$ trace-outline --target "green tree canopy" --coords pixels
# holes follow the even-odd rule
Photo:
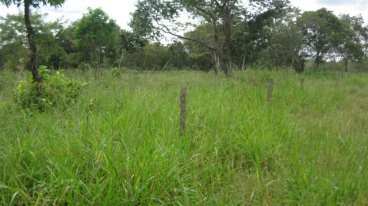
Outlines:
[[[339,33],[339,41],[336,42],[337,53],[341,56],[344,61],[345,65],[345,71],[348,71],[348,65],[349,61],[356,61],[354,62],[360,61],[364,58],[365,54],[364,55],[365,44],[368,39],[368,31],[366,27],[364,27],[364,20],[360,17],[353,17],[349,15],[342,15],[340,19],[342,23],[343,27]]]
[[[326,55],[334,49],[340,39],[340,34],[343,29],[343,25],[336,15],[326,9],[321,9],[316,11],[305,12],[298,20],[298,24],[303,34],[305,47],[307,49],[310,56],[314,57],[317,67],[323,62]]]
[[[247,22],[262,15],[267,16],[274,12],[283,8],[288,5],[288,0],[253,0],[246,4],[242,1],[238,0],[173,0],[166,1],[151,0],[146,0],[138,2],[137,9],[133,15],[133,19],[131,25],[135,32],[144,36],[157,35],[163,32],[185,40],[194,42],[209,50],[212,54],[214,60],[224,73],[228,75],[232,63],[233,49],[233,32],[234,28],[238,22],[246,21]],[[208,41],[203,41],[178,34],[170,25],[174,24],[183,26],[177,20],[179,15],[184,12],[198,19],[204,24],[210,26],[209,30],[213,39],[209,45]],[[255,13],[249,12],[247,7],[251,7],[253,11],[259,11]],[[184,25],[191,23],[187,21]],[[254,20],[258,23],[260,21]]]
[[[0,17],[0,52],[4,58],[3,66],[10,69],[19,69],[25,66],[28,54],[28,47],[25,23],[24,22],[22,13],[15,15],[8,15],[5,17]],[[47,65],[51,67],[59,67],[62,59],[65,54],[63,48],[59,46],[55,34],[57,34],[64,28],[59,21],[51,22],[45,22],[42,14],[34,13],[31,18],[35,34],[35,41],[38,46],[39,53],[37,54],[39,63],[43,65]],[[55,56],[60,59],[56,61]],[[54,58],[55,62],[51,60]]]
[[[112,60],[118,56],[121,39],[119,26],[112,20],[108,16],[103,10],[99,9],[89,9],[88,13],[84,15],[82,19],[78,21],[75,25],[75,32],[78,43],[79,49],[82,51],[83,61],[89,62],[93,62],[100,65],[107,60]]]
[[[15,5],[19,7],[23,5],[24,7],[24,19],[29,47],[29,58],[28,65],[27,67],[31,70],[33,77],[34,81],[39,82],[41,82],[42,78],[39,73],[38,71],[38,67],[39,63],[37,58],[38,52],[36,43],[34,38],[35,38],[34,30],[32,25],[31,18],[31,8],[34,7],[39,7],[43,5],[59,6],[63,4],[65,0],[0,0],[0,3],[2,3],[6,5],[6,6]]]

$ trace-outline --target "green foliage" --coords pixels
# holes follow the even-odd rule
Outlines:
[[[189,61],[189,56],[184,47],[182,43],[177,42],[167,46],[157,43],[146,44],[145,46],[126,53],[122,62],[124,66],[137,68],[141,69],[152,70],[166,70],[170,68],[175,68],[179,69],[184,68],[187,66],[190,66]]]
[[[121,42],[120,33],[120,29],[116,23],[108,17],[108,16],[103,10],[99,9],[90,9],[75,25],[75,36],[77,40],[79,48],[83,58],[83,62],[88,62],[92,64],[99,65],[106,63],[113,64],[114,60],[118,58],[118,54],[119,48]]]
[[[113,68],[111,71],[112,76],[115,78],[120,78],[122,75],[122,70],[118,68]]]
[[[238,0],[226,0],[220,1],[202,0],[198,1],[188,0],[177,1],[173,0],[165,1],[145,0],[139,2],[131,23],[134,32],[146,38],[160,37],[164,32],[191,43],[213,56],[212,61],[218,65],[225,74],[229,74],[230,67],[233,58],[238,60],[243,59],[245,51],[240,53],[237,51],[244,51],[251,44],[255,45],[259,44],[261,37],[257,34],[262,34],[263,29],[272,22],[273,18],[278,18],[288,6],[289,1],[285,0],[280,0],[276,1],[270,0],[262,0],[250,1],[246,3]],[[173,30],[172,25],[178,25],[180,26],[191,25],[191,22],[178,22],[178,17],[181,12],[186,12],[194,17],[202,20],[202,24],[198,27],[194,28],[194,32],[182,36],[177,33],[175,27]],[[235,29],[242,30],[241,34],[237,40],[232,34]],[[240,41],[241,36],[252,36],[250,35],[243,35],[247,33],[252,33],[253,38],[247,38],[244,42],[244,38]],[[260,8],[253,12],[249,12],[247,7]],[[251,30],[243,31],[243,28],[248,28],[251,27]],[[235,44],[238,48],[238,50],[233,49]],[[195,54],[203,56],[203,52]],[[187,38],[193,36],[201,38]],[[252,47],[252,51],[256,50]]]
[[[22,6],[24,10],[24,23],[26,30],[26,34],[27,38],[26,39],[28,43],[28,52],[29,50],[28,56],[27,65],[29,69],[30,69],[34,80],[38,82],[41,82],[41,77],[38,70],[39,63],[37,60],[37,44],[35,40],[35,33],[34,29],[32,25],[32,15],[31,8],[33,7],[38,8],[42,5],[46,6],[47,5],[56,7],[61,5],[66,1],[64,0],[0,0],[0,3],[7,5],[5,6],[17,5],[15,6],[20,7]]]
[[[303,55],[303,35],[302,33],[296,24],[295,19],[298,18],[299,14],[298,10],[293,9],[286,15],[276,21],[272,26],[272,30],[268,32],[269,36],[267,45],[264,49],[259,52],[257,59],[257,64],[270,67],[289,67],[293,66],[297,70],[303,70],[303,68],[297,69],[299,61],[303,61],[304,56]]]
[[[37,46],[37,59],[39,64],[46,65],[51,69],[83,68],[88,69],[99,67],[107,68],[124,66],[140,70],[166,70],[170,68],[182,69],[187,68],[207,71],[214,68],[221,69],[225,72],[232,68],[240,68],[244,69],[253,65],[261,67],[293,67],[300,72],[304,71],[304,63],[312,59],[318,65],[325,62],[336,61],[345,65],[346,71],[355,64],[359,62],[364,62],[367,56],[368,29],[362,17],[345,15],[338,17],[332,12],[325,9],[314,11],[302,12],[298,9],[289,6],[289,0],[253,0],[243,4],[238,0],[223,0],[219,1],[205,0],[195,1],[191,0],[171,1],[144,0],[137,3],[136,11],[132,15],[131,30],[122,30],[102,9],[90,9],[82,18],[67,26],[58,21],[54,22],[46,22],[43,15],[35,13],[31,16],[31,21],[34,28],[34,39]],[[23,14],[0,17],[0,67],[18,71],[24,68],[29,59],[29,53]],[[61,5],[64,0],[31,0],[31,6],[37,7],[48,4],[54,6]],[[191,15],[199,24],[193,25],[191,21],[185,22],[177,21],[183,12]],[[15,4],[21,7],[22,0],[1,0],[7,5]],[[169,36],[177,38],[170,42],[163,43],[163,39]]]
[[[185,48],[189,51],[190,61],[191,67],[195,69],[204,70],[210,70],[213,66],[214,64],[213,59],[212,52],[202,45],[192,41],[188,40],[187,39],[184,43]],[[206,24],[204,24],[195,28],[195,30],[185,33],[185,37],[190,39],[194,39],[198,40],[202,42],[206,42],[206,44],[213,45],[214,41],[212,37],[210,25]]]
[[[344,59],[345,63],[346,71],[348,68],[348,61],[357,62],[363,60],[365,53],[364,54],[365,47],[364,42],[367,42],[368,38],[368,28],[364,28],[364,20],[360,17],[352,17],[348,15],[343,15],[340,19],[343,26],[342,31],[338,32],[339,37],[339,41],[338,41],[336,46],[342,58]]]
[[[334,49],[336,44],[339,40],[339,34],[343,30],[343,26],[341,22],[336,15],[326,9],[322,9],[315,11],[305,12],[298,20],[298,24],[303,34],[305,46],[309,51],[310,56],[314,57],[317,66],[321,64],[324,60],[325,56]]]
[[[73,80],[65,76],[61,71],[51,72],[43,66],[39,69],[42,76],[44,82],[40,83],[35,83],[30,79],[21,81],[16,88],[15,95],[15,101],[21,108],[35,110],[44,111],[48,110],[52,108],[60,108],[64,109],[68,108],[71,104],[75,103],[80,95],[82,89],[85,84],[79,81]]]
[[[0,17],[0,56],[4,57],[3,67],[12,70],[19,70],[24,68],[28,58],[28,47],[26,39],[26,32],[23,18],[23,14],[19,14],[15,15],[8,15],[5,17]],[[59,43],[55,35],[62,31],[62,26],[60,22],[45,22],[43,15],[36,13],[32,15],[32,21],[35,33],[35,40],[38,47],[38,60],[41,65],[46,65],[50,68],[58,69],[59,68],[66,65],[66,53],[62,46]]]
[[[141,38],[138,34],[131,32],[127,32],[129,31],[122,30],[121,36],[122,42],[122,48],[127,52],[133,52],[143,47],[149,43],[150,42],[145,39]]]

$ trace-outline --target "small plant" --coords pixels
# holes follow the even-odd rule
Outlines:
[[[16,103],[24,109],[36,109],[40,111],[44,111],[52,108],[59,107],[65,109],[71,104],[75,102],[78,97],[80,96],[81,90],[85,84],[79,81],[73,80],[67,77],[60,71],[54,72],[48,71],[46,66],[40,66],[40,73],[43,79],[42,83],[34,83],[30,77],[30,79],[21,81],[18,85],[15,92],[15,97]]]
[[[118,68],[113,68],[111,72],[112,72],[112,76],[115,78],[120,78],[122,74],[121,70]]]

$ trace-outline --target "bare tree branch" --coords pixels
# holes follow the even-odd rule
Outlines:
[[[206,43],[197,39],[193,39],[193,38],[186,37],[182,35],[177,34],[171,31],[169,27],[163,24],[159,23],[159,21],[155,19],[154,19],[156,23],[159,27],[154,28],[168,34],[177,38],[189,41],[195,42],[207,48],[208,49],[213,51],[215,50],[217,50]]]

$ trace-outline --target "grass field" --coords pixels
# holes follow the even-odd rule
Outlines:
[[[24,74],[0,72],[0,205],[209,205],[368,205],[368,74],[313,73],[300,75],[285,71],[251,71],[237,72],[231,79],[206,73],[186,71],[178,72],[150,72],[140,73],[129,71],[116,78],[107,70],[96,81],[92,74],[74,71],[67,74],[88,83],[79,101],[65,110],[57,109],[43,113],[22,111],[14,105],[13,92],[17,82],[24,78]],[[188,86],[187,130],[185,136],[179,136],[179,91],[182,86]],[[275,82],[272,102],[266,102],[266,84],[271,76]],[[304,88],[299,85],[301,78],[305,79]]]

